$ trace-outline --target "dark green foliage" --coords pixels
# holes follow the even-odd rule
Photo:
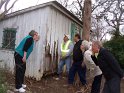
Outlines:
[[[0,93],[6,93],[7,91],[7,86],[5,84],[5,75],[3,74],[5,74],[3,70],[0,70]]]
[[[121,36],[116,37],[118,36],[113,36],[113,37],[109,42],[108,40],[105,44],[104,42],[104,47],[108,48],[114,55],[120,64],[123,69],[124,69],[124,36],[119,35]]]

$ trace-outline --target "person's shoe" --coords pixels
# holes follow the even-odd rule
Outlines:
[[[57,78],[54,79],[56,80],[61,80],[62,78],[62,74],[57,74]]]
[[[18,92],[22,93],[26,91],[25,89],[21,88],[19,89],[14,90],[17,92]]]
[[[21,87],[26,88],[26,85],[24,84],[21,85],[23,86]]]

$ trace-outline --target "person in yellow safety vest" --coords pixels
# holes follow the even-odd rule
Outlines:
[[[68,75],[71,65],[71,60],[73,49],[73,44],[71,40],[70,41],[70,36],[69,35],[65,35],[63,39],[64,42],[62,42],[61,47],[61,52],[60,61],[58,65],[58,74],[60,79],[62,72],[62,71],[65,64],[66,64],[66,70]]]

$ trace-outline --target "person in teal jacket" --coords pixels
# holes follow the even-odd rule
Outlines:
[[[15,73],[16,71],[15,76],[15,83],[16,91],[23,92],[25,92],[26,85],[24,85],[24,78],[26,67],[26,61],[30,55],[33,50],[34,42],[39,40],[39,37],[37,32],[33,30],[30,32],[29,31],[29,35],[24,38],[20,43],[15,50],[14,56],[15,58],[15,66],[16,70]]]

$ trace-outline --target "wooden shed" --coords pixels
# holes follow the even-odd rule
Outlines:
[[[51,2],[50,2],[35,6],[31,7],[21,10],[12,13],[7,15],[6,16],[1,22],[0,20],[0,67],[8,69],[9,71],[13,73],[14,71],[14,56],[13,58],[14,53],[14,49],[20,42],[32,29],[37,31],[38,32],[40,36],[40,40],[35,44],[34,50],[31,55],[27,61],[27,63],[26,76],[29,77],[35,78],[36,80],[40,80],[44,74],[52,73],[57,71],[57,65],[59,61],[60,47],[60,45],[63,40],[64,33],[65,34],[70,34],[72,39],[75,33],[80,33],[81,35],[82,29],[82,22],[76,17],[66,9],[60,4],[58,2],[54,1],[53,1]]]

